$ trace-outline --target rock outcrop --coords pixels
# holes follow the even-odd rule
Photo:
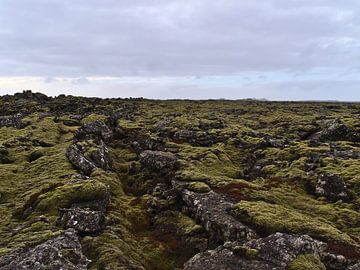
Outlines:
[[[22,119],[24,117],[23,115],[19,113],[19,114],[7,116],[0,116],[0,128],[3,127],[13,127],[19,129],[21,129],[27,126],[28,124],[27,122],[23,122]]]
[[[280,233],[276,233],[265,238],[255,239],[243,244],[236,242],[227,242],[214,250],[210,250],[196,255],[187,262],[184,266],[184,270],[221,269],[233,270],[238,269],[253,269],[266,270],[270,269],[285,270],[296,257],[302,254],[309,254],[319,258],[320,254],[325,250],[326,244],[315,240],[306,235],[292,235]]]
[[[173,154],[169,152],[156,151],[146,150],[147,151],[143,151],[140,155],[140,161],[143,166],[149,169],[154,171],[158,171],[173,170],[175,166],[177,161],[177,157]]]
[[[257,234],[251,229],[237,220],[227,212],[233,205],[220,195],[212,191],[205,193],[196,193],[185,189],[182,193],[182,197],[186,206],[184,211],[188,213],[201,223],[210,235],[212,241],[219,243],[236,240],[241,241],[246,241],[257,237]]]
[[[315,192],[317,196],[322,196],[329,200],[333,202],[339,200],[348,201],[351,199],[351,195],[349,191],[346,187],[346,185],[342,178],[337,175],[330,174],[326,173],[319,175],[318,182],[317,180],[316,188]]]
[[[325,128],[324,128],[320,131],[310,136],[309,139],[315,142],[339,141],[343,140],[347,140],[351,139],[352,131],[339,119],[337,118],[333,120],[328,122]]]
[[[104,213],[101,211],[95,211],[88,208],[82,208],[75,207],[68,209],[60,209],[60,216],[58,220],[58,224],[65,228],[73,228],[79,233],[83,235],[95,235],[100,233],[105,227],[106,219]]]
[[[76,168],[82,173],[85,175],[89,176],[96,166],[89,159],[85,157],[83,153],[83,149],[77,145],[73,144],[67,150],[66,155],[69,160],[74,166]]]
[[[78,237],[73,229],[66,230],[62,235],[47,241],[34,247],[24,248],[13,252],[0,258],[0,268],[4,270],[27,269],[32,270],[55,269],[80,270],[86,270],[90,261],[83,255]]]
[[[96,120],[96,121],[85,124],[79,129],[76,131],[75,135],[75,139],[80,140],[86,140],[91,139],[98,140],[96,141],[102,140],[106,142],[110,140],[112,138],[113,134],[112,130],[102,121],[98,120]]]

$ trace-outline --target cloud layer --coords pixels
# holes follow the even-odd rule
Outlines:
[[[265,88],[260,77],[271,72],[275,77],[286,73],[294,76],[311,73],[318,74],[336,73],[337,78],[350,73],[358,75],[360,66],[360,6],[357,0],[340,1],[332,0],[272,0],[264,1],[242,0],[221,0],[217,1],[197,0],[156,0],[152,1],[140,0],[51,0],[0,0],[0,77],[23,76],[43,77],[47,83],[54,83],[54,77],[74,78],[74,85],[87,83],[87,77],[136,77],[151,78],[162,76],[178,78],[188,76],[244,76],[249,72],[258,74],[258,83]],[[315,79],[320,87],[326,78]],[[347,84],[353,81],[358,82],[356,78],[347,80]],[[282,83],[292,82],[288,79]]]

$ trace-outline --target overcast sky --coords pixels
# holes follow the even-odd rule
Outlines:
[[[331,100],[360,100],[360,4],[358,0],[189,0],[0,0],[0,94],[11,93],[25,89],[31,89],[53,95],[62,93],[78,95],[112,97],[140,96],[154,98],[265,98],[275,100],[322,99]]]

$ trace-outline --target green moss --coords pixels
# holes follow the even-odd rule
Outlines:
[[[162,227],[167,228],[167,230],[176,232],[179,236],[187,236],[192,235],[203,232],[203,228],[199,225],[191,218],[185,215],[180,212],[174,211],[168,211],[162,215],[158,215],[155,220],[155,225],[156,223],[158,227]]]
[[[308,234],[313,237],[350,243],[354,244],[354,242],[350,237],[350,236],[336,228],[320,218],[311,216],[305,213],[302,213],[292,208],[286,206],[268,203],[261,201],[252,202],[246,201],[242,201],[235,205],[233,210],[233,214],[242,221],[250,224],[265,234],[271,234],[277,232],[297,233]]]
[[[290,264],[288,268],[290,270],[326,270],[326,268],[323,263],[322,263],[318,257],[310,254],[305,254],[307,255],[300,255],[293,260]]]
[[[37,208],[38,211],[51,211],[56,210],[59,208],[69,207],[71,204],[89,201],[98,200],[104,200],[107,198],[109,191],[108,187],[104,184],[98,181],[94,180],[79,180],[79,182],[69,183],[63,186],[57,188],[53,191],[42,194],[38,197],[39,201]]]
[[[211,189],[206,183],[200,182],[193,182],[189,184],[188,187],[189,190],[200,193],[205,193],[211,191]]]
[[[106,115],[93,114],[91,114],[87,116],[82,119],[81,122],[82,124],[86,124],[100,120],[98,121],[104,121],[108,118],[107,117]]]
[[[130,265],[152,269],[174,269],[181,266],[184,261],[194,255],[188,245],[181,246],[174,238],[181,236],[196,238],[201,229],[193,220],[175,211],[167,217],[158,215],[158,223],[177,232],[166,238],[152,226],[155,217],[146,211],[147,191],[157,180],[143,172],[136,154],[126,140],[118,140],[108,146],[113,159],[113,173],[96,169],[88,180],[76,181],[77,173],[65,156],[66,149],[72,142],[73,135],[78,127],[65,126],[62,121],[71,119],[71,114],[81,114],[82,108],[86,111],[108,112],[120,110],[125,115],[118,120],[119,127],[125,132],[142,134],[145,138],[157,138],[184,128],[201,133],[201,124],[209,125],[222,121],[226,126],[206,131],[226,140],[206,147],[194,147],[187,143],[176,142],[169,136],[165,138],[164,149],[178,154],[180,167],[175,176],[179,180],[186,181],[190,189],[200,193],[211,189],[227,196],[229,200],[240,202],[234,210],[239,218],[253,224],[266,233],[280,230],[299,233],[307,233],[327,241],[337,240],[351,244],[359,244],[360,175],[358,159],[332,158],[329,144],[325,143],[311,148],[306,137],[320,127],[324,119],[340,118],[356,132],[360,131],[357,117],[360,105],[353,104],[261,102],[248,100],[242,101],[154,101],[141,99],[127,100],[90,100],[79,97],[61,97],[47,104],[40,104],[34,100],[25,104],[23,108],[38,112],[24,118],[31,123],[23,129],[0,128],[0,147],[6,149],[11,163],[0,165],[0,240],[0,255],[22,246],[47,240],[62,231],[56,226],[57,208],[70,206],[73,202],[103,198],[106,189],[111,191],[111,201],[106,214],[108,225],[102,234],[96,237],[86,237],[82,240],[85,254],[92,260],[90,269],[124,268]],[[331,204],[322,199],[311,196],[308,183],[315,184],[316,175],[324,172],[340,174],[354,197],[350,202]],[[50,222],[37,222],[12,236],[12,229],[40,215],[45,215]],[[282,147],[258,147],[267,135],[288,142]],[[16,102],[0,101],[0,107],[8,114],[16,113]],[[98,120],[104,121],[109,115],[95,113],[85,117],[81,123],[88,123]],[[340,148],[358,152],[359,146],[356,142],[335,142]],[[307,165],[311,156],[320,156],[321,160],[315,169],[309,169]],[[56,119],[39,113],[57,111],[65,108],[65,113]],[[97,148],[93,141],[84,142],[89,156]],[[169,119],[161,132],[155,127],[164,118]],[[29,156],[36,151],[42,156],[29,162]],[[247,255],[250,259],[255,257],[255,250],[249,250]],[[255,164],[261,173],[252,175]],[[22,216],[27,209],[28,215]]]
[[[246,252],[246,258],[250,259],[254,259],[256,258],[258,254],[258,250],[254,249],[247,249]]]

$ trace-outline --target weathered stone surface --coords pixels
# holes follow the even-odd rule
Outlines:
[[[341,270],[345,269],[350,265],[355,263],[354,261],[348,260],[342,255],[335,254],[331,253],[325,252],[321,254],[321,258],[328,270]]]
[[[338,118],[328,122],[325,128],[318,132],[310,136],[309,139],[316,142],[317,141],[321,142],[332,141],[343,140],[347,140],[351,138],[351,130]]]
[[[211,133],[207,131],[196,131],[184,129],[180,129],[182,130],[177,131],[173,134],[172,139],[177,142],[185,142],[189,143],[194,146],[197,146],[208,147],[216,143],[223,141],[227,139],[223,136],[219,136],[216,134]]]
[[[316,195],[324,197],[330,201],[335,201],[339,200],[348,201],[351,199],[351,195],[346,187],[346,185],[342,178],[339,176],[327,173],[320,175],[317,182],[315,191]]]
[[[95,211],[88,208],[82,208],[74,207],[69,209],[60,209],[60,216],[58,220],[58,224],[65,228],[74,228],[78,232],[82,234],[97,234],[101,232],[105,228],[106,222],[105,214],[101,211]]]
[[[100,141],[100,143],[98,147],[97,146],[97,150],[91,153],[91,158],[93,162],[96,166],[97,167],[101,168],[107,171],[110,170],[111,170],[112,164],[112,159],[107,147],[103,141]]]
[[[276,233],[267,237],[249,241],[243,245],[239,241],[227,242],[213,250],[209,250],[198,254],[185,263],[184,270],[219,269],[235,270],[239,269],[280,270],[285,270],[288,266],[298,255],[305,254],[311,254],[320,257],[320,254],[326,249],[326,244],[313,239],[306,235],[292,235],[280,233]]]
[[[65,126],[80,126],[81,124],[80,120],[76,119],[67,119],[69,120],[64,120],[63,123]]]
[[[271,263],[258,260],[249,260],[243,257],[236,254],[233,249],[236,247],[236,243],[227,243],[218,247],[214,250],[210,250],[197,254],[187,262],[185,264],[183,269],[186,270],[240,270],[238,269],[245,270],[282,270],[286,268],[278,267]]]
[[[246,241],[257,237],[257,235],[254,231],[237,220],[227,212],[233,205],[233,204],[225,200],[225,198],[218,194],[212,191],[205,193],[196,193],[185,189],[182,193],[182,197],[186,205],[186,211],[202,224],[215,242],[221,242],[237,240],[242,241]]]
[[[67,150],[66,155],[69,160],[74,166],[76,168],[82,172],[84,174],[89,176],[93,170],[96,166],[88,159],[84,156],[82,150],[79,146],[74,144],[70,146]]]
[[[360,270],[360,263],[358,263],[356,264],[351,266],[346,269],[348,270]]]
[[[147,151],[143,151],[140,155],[140,161],[143,166],[152,170],[156,171],[160,171],[164,169],[173,169],[175,166],[177,161],[177,157],[172,153],[168,152],[157,151],[145,150]]]
[[[102,121],[98,120],[95,121],[90,123],[84,124],[81,128],[77,130],[75,134],[75,138],[78,140],[85,140],[92,139],[99,140],[108,141],[112,138],[113,134],[112,130]]]
[[[82,254],[81,245],[74,229],[69,229],[62,234],[62,235],[31,248],[25,248],[15,251],[0,258],[0,269],[5,270],[40,270],[47,269],[86,270],[87,266],[90,261]]]
[[[7,116],[0,116],[0,128],[3,127],[14,127],[18,129],[25,128],[27,125],[28,124],[22,121],[23,115],[19,113],[19,114]]]
[[[274,264],[282,267],[286,267],[295,257],[301,254],[311,254],[319,256],[326,248],[326,244],[322,242],[315,240],[307,235],[294,235],[282,233],[276,233],[267,237],[253,240],[250,241],[245,244],[247,247],[258,250],[257,257],[265,261],[270,262]]]

